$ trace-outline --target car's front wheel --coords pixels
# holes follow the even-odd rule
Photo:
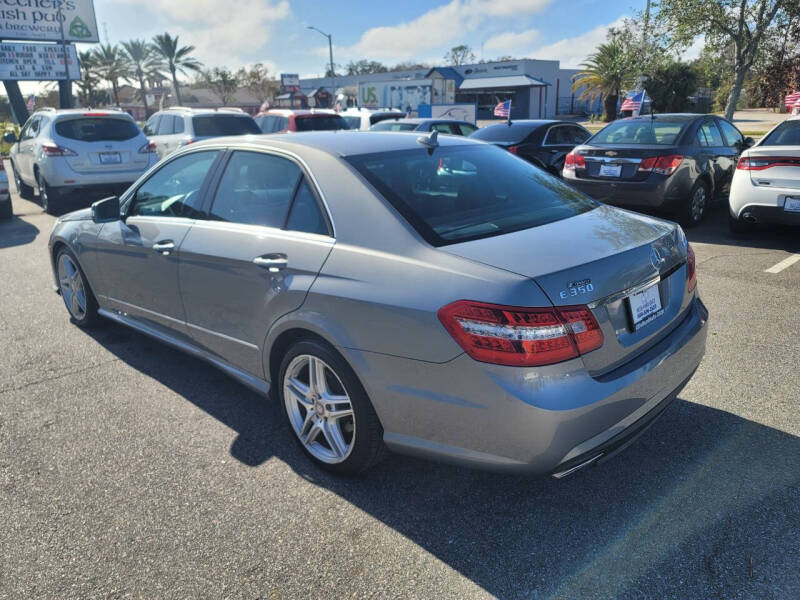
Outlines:
[[[24,183],[21,178],[19,174],[18,168],[12,163],[16,188],[20,196],[24,199],[29,200],[33,199],[33,188]]]
[[[307,339],[294,344],[283,358],[278,381],[278,395],[294,435],[304,452],[320,467],[339,474],[358,474],[378,462],[385,452],[382,427],[362,385],[346,361],[330,345],[315,339]]]
[[[58,281],[60,294],[70,315],[72,322],[82,328],[89,328],[98,324],[100,318],[98,314],[98,304],[95,297],[75,256],[69,249],[63,246],[58,253],[56,261]]]

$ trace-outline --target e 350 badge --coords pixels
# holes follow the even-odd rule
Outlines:
[[[590,278],[585,279],[568,283],[566,289],[561,291],[559,295],[562,300],[570,297],[574,297],[593,292],[595,288],[592,283]]]

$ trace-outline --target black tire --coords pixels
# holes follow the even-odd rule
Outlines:
[[[710,185],[703,179],[699,179],[693,186],[688,196],[684,201],[679,209],[678,220],[684,228],[690,228],[696,226],[701,223],[703,218],[707,211],[710,201]]]
[[[339,475],[355,475],[364,471],[377,463],[385,456],[386,448],[383,442],[383,429],[366,392],[352,369],[340,354],[328,344],[315,338],[298,341],[291,346],[282,360],[277,381],[273,383],[292,436],[304,453],[320,468]],[[352,442],[353,446],[346,458],[340,462],[329,463],[319,459],[310,452],[300,439],[291,422],[284,393],[284,381],[287,370],[293,360],[302,355],[308,355],[322,359],[338,378],[350,400],[352,407],[355,433]]]
[[[51,191],[46,181],[40,172],[36,171],[36,179],[39,192],[39,201],[44,211],[49,214],[54,214],[54,212],[57,208],[57,203],[54,198],[54,195]]]
[[[15,183],[19,194],[21,198],[28,200],[32,200],[34,197],[34,191],[32,187],[24,183],[18,173],[18,170],[12,162],[12,166],[14,173]]]
[[[0,203],[0,220],[11,219],[13,215],[13,210],[12,203],[10,197],[7,202]]]
[[[76,315],[67,303],[67,298],[61,288],[61,295],[70,316],[70,321],[79,327],[89,329],[100,325],[102,321],[98,312],[98,304],[94,294],[78,261],[73,252],[64,246],[60,248],[56,256],[56,273],[61,286],[59,266],[61,262],[61,258],[66,255],[76,267],[81,279],[84,292],[85,302],[85,309],[83,315]]]
[[[753,228],[752,224],[740,219],[735,218],[728,210],[728,225],[730,232],[734,234],[741,235],[751,232]]]

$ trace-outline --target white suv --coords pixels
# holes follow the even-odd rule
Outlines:
[[[151,116],[144,127],[144,132],[155,145],[158,156],[162,158],[181,147],[194,142],[213,137],[250,134],[262,134],[261,130],[252,117],[240,109],[236,108],[198,109],[182,107],[170,107]]]
[[[34,187],[38,188],[40,202],[47,212],[54,212],[65,195],[72,192],[88,192],[98,196],[104,194],[119,194],[157,161],[154,149],[129,114],[112,110],[72,109],[58,110],[50,108],[37,111],[26,122],[10,152],[17,188],[23,198],[32,199]]]
[[[371,109],[352,107],[339,113],[345,120],[351,130],[360,130],[365,131],[370,129],[372,125],[384,120],[406,118],[406,113],[399,110],[389,109]]]

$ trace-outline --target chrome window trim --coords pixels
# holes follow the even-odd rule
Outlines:
[[[643,159],[641,158],[608,157],[598,156],[588,156],[584,155],[584,159],[587,161],[602,162],[606,163],[635,164],[640,164]]]
[[[234,337],[205,328],[187,321],[185,324],[186,326],[224,339],[247,347],[256,351],[260,350],[259,346]]]

